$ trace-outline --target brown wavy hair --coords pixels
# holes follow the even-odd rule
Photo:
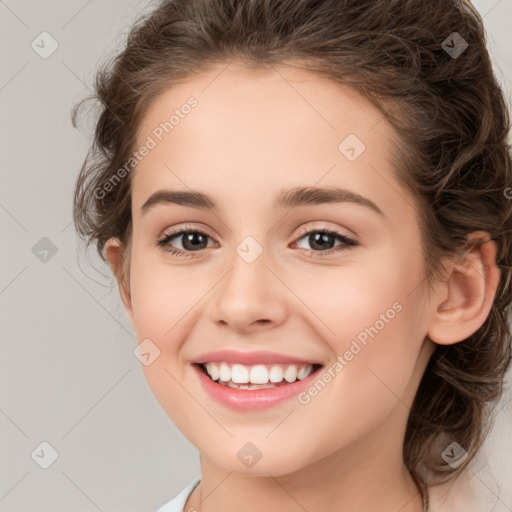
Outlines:
[[[291,63],[341,84],[347,84],[373,104],[396,131],[398,143],[393,145],[394,173],[418,201],[426,274],[429,285],[442,278],[442,257],[460,255],[469,248],[466,235],[483,229],[497,245],[496,265],[502,271],[493,306],[484,324],[466,340],[452,345],[437,347],[422,378],[409,416],[403,448],[404,461],[414,478],[423,486],[429,474],[433,483],[443,481],[464,469],[480,447],[492,422],[491,406],[501,397],[504,376],[511,357],[510,327],[506,318],[512,303],[511,275],[512,191],[509,111],[491,65],[481,15],[465,0],[170,0],[161,2],[133,23],[124,48],[101,66],[96,76],[94,94],[73,107],[73,126],[83,102],[93,98],[101,103],[93,142],[76,182],[73,217],[77,233],[90,244],[94,241],[101,259],[106,240],[117,236],[124,248],[121,280],[128,283],[129,253],[131,238],[130,176],[121,180],[107,193],[98,194],[132,155],[139,125],[151,101],[174,83],[217,65],[239,60],[249,67],[271,69],[275,65]],[[440,453],[454,439],[469,453],[467,461],[456,469],[446,463]],[[460,56],[452,57],[442,45],[455,30],[469,45]]]

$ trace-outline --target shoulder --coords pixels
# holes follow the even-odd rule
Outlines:
[[[192,482],[188,485],[178,494],[168,502],[161,506],[156,512],[183,512],[183,509],[188,498],[194,489],[200,482],[200,478],[198,478]]]

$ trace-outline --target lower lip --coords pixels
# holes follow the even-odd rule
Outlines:
[[[201,365],[196,364],[192,364],[193,369],[197,374],[202,385],[205,390],[213,399],[222,404],[236,410],[242,411],[255,410],[259,410],[271,407],[298,395],[302,391],[309,386],[316,377],[321,368],[311,373],[307,378],[288,384],[273,388],[260,389],[256,390],[235,389],[219,384],[208,377],[203,371]]]

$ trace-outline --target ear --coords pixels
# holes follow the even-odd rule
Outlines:
[[[122,264],[122,255],[125,250],[122,246],[118,238],[110,238],[105,244],[105,255],[109,263],[111,269],[117,281],[121,298],[131,322],[132,327],[134,328],[133,312],[132,305],[131,296],[129,288],[129,283]]]
[[[464,340],[476,332],[483,324],[488,316],[492,306],[500,279],[501,271],[496,265],[496,243],[489,239],[489,234],[484,232],[473,232],[468,240],[469,249],[458,259],[451,262],[448,277],[437,293],[428,333],[429,338],[436,343],[444,345],[453,344]]]

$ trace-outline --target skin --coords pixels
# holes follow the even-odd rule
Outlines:
[[[447,277],[427,296],[416,202],[394,177],[389,161],[393,131],[381,115],[355,92],[288,65],[271,70],[250,70],[234,62],[217,66],[165,90],[149,107],[138,132],[137,148],[155,128],[193,95],[199,103],[138,165],[131,177],[133,230],[129,276],[122,278],[119,240],[112,238],[106,245],[107,260],[118,277],[121,296],[139,341],[149,338],[160,349],[160,356],[142,370],[154,394],[170,418],[201,454],[201,482],[187,502],[185,510],[218,511],[339,511],[421,512],[421,496],[403,462],[402,451],[406,422],[419,381],[437,344],[461,342],[481,326],[489,313],[499,279],[494,242],[483,243],[469,252],[466,259],[446,261]],[[307,406],[294,399],[262,411],[236,412],[212,401],[202,389],[189,361],[207,351],[227,348],[237,350],[268,350],[322,361],[328,367],[349,348],[354,339],[397,302],[403,307]],[[277,209],[271,205],[280,190],[300,186],[347,188],[373,201],[385,215],[355,203],[332,203]],[[219,205],[218,211],[173,204],[158,204],[143,215],[140,208],[151,194],[161,188],[199,191],[210,195]],[[180,227],[201,230],[209,236],[206,248],[194,252],[181,235],[168,243],[194,256],[180,259],[157,246],[156,240]],[[305,232],[327,228],[356,240],[359,244],[322,257]],[[364,142],[366,150],[352,163],[337,149],[341,141],[351,132]],[[250,265],[236,253],[237,246],[249,235],[255,238],[264,252]],[[248,469],[236,455],[247,442],[254,443],[263,457]],[[327,250],[343,243],[333,237]]]

